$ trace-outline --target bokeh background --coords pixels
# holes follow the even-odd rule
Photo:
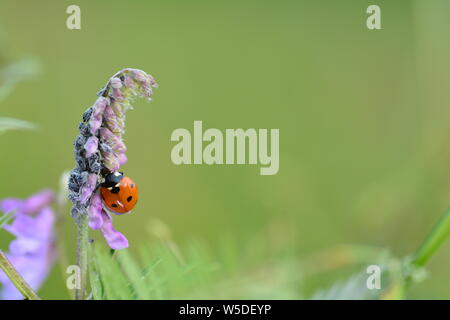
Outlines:
[[[72,146],[82,112],[94,103],[96,93],[115,72],[125,67],[140,68],[153,75],[160,84],[152,103],[136,100],[135,110],[128,113],[126,139],[129,163],[122,169],[140,185],[139,206],[132,215],[116,217],[113,224],[130,239],[130,250],[134,251],[141,243],[155,241],[149,235],[154,225],[165,225],[180,246],[193,239],[202,243],[213,255],[222,251],[239,258],[239,274],[263,274],[252,280],[253,292],[242,297],[262,297],[263,285],[277,277],[272,271],[260,271],[278,261],[309,261],[310,272],[323,265],[310,258],[341,245],[387,247],[395,256],[412,254],[450,202],[450,108],[450,2],[446,0],[375,1],[382,9],[382,30],[371,31],[366,28],[366,9],[374,0],[317,1],[175,1],[25,1],[1,0],[0,5],[0,63],[4,66],[22,59],[32,59],[38,63],[40,72],[32,78],[17,85],[13,93],[0,103],[0,115],[30,121],[39,127],[33,131],[11,131],[0,136],[1,197],[14,196],[25,197],[45,187],[58,189],[61,174],[74,166]],[[259,176],[259,166],[244,165],[224,166],[175,166],[170,159],[172,131],[177,128],[192,128],[194,120],[202,120],[205,128],[280,128],[280,172],[273,176]],[[448,242],[428,264],[429,278],[411,288],[407,298],[450,298],[450,247]],[[304,268],[289,263],[292,272],[281,282],[289,284],[292,294],[279,297],[305,297],[316,288],[325,287],[346,275],[345,271],[317,277],[311,282]],[[44,298],[59,299],[68,297],[60,267],[56,266],[40,292]],[[81,7],[82,30],[67,30],[65,9],[73,3]],[[67,213],[64,235],[70,262],[74,261],[75,227]],[[1,233],[0,244],[4,249],[10,237]]]

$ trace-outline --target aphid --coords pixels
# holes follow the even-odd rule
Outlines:
[[[122,214],[129,213],[133,209],[137,202],[138,198],[138,188],[132,179],[126,176],[121,172],[117,172],[108,173],[105,177],[105,181],[101,184],[100,193],[104,204],[108,209],[114,213],[118,214]]]

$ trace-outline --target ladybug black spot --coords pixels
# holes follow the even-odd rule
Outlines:
[[[134,188],[134,184],[131,184],[130,187],[133,188]]]
[[[111,189],[111,193],[115,194],[119,193],[120,189],[119,187],[114,187]]]
[[[114,203],[110,205],[112,206],[110,207],[116,208],[117,206],[118,205]]]
[[[130,202],[132,200],[132,196],[130,196],[127,198],[127,202]]]

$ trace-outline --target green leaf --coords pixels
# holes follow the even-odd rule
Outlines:
[[[21,81],[29,78],[38,74],[40,70],[40,66],[38,62],[33,59],[25,59],[18,62],[9,65],[0,71],[0,102],[4,100],[13,90],[16,84]]]
[[[377,290],[370,290],[366,287],[366,283],[367,275],[363,273],[357,273],[348,278],[348,279],[335,282],[332,286],[327,289],[323,289],[318,291],[313,295],[312,300],[364,300],[375,299],[379,297]]]
[[[125,275],[129,281],[134,294],[136,297],[136,299],[150,299],[149,293],[146,284],[143,280],[142,271],[136,260],[131,256],[128,250],[122,250],[117,253],[117,259]]]
[[[131,289],[128,281],[117,262],[105,248],[100,248],[100,246],[95,246],[96,268],[96,273],[97,271],[101,282],[103,290],[103,294],[98,290],[97,283],[94,284],[96,298],[102,295],[102,299],[111,299],[116,300],[131,299],[135,298]]]
[[[231,275],[224,261],[228,259],[222,257],[215,252],[210,251],[204,243],[190,241],[181,248],[172,240],[166,239],[150,245],[146,243],[137,248],[139,255],[135,256],[130,249],[118,250],[112,256],[104,245],[96,245],[95,252],[95,261],[91,263],[91,283],[92,295],[94,299],[147,299],[205,299],[218,298],[225,299],[236,298],[295,299],[303,296],[298,291],[298,281],[301,273],[296,259],[278,260],[272,265],[254,266],[258,269],[248,270],[249,265],[236,263]]]
[[[386,299],[404,299],[405,280],[402,271],[402,261],[394,257],[384,257],[379,260],[375,260],[368,264],[364,264],[357,266],[361,271],[355,273],[346,279],[337,281],[328,288],[319,290],[314,293],[312,297],[313,300],[363,300]],[[370,275],[366,271],[369,264],[379,266],[381,273],[381,289],[369,289],[367,285],[367,281]]]
[[[27,121],[11,118],[4,117],[0,117],[0,134],[9,130],[28,130],[37,129],[36,125],[33,124]]]
[[[15,212],[11,211],[4,214],[0,217],[0,229],[1,229],[12,220],[13,214]]]
[[[95,300],[102,300],[103,298],[103,285],[100,277],[100,273],[98,269],[97,262],[96,253],[94,248],[94,244],[92,243],[89,247],[89,276],[92,294],[92,298]]]

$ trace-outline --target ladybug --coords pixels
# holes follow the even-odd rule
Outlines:
[[[121,172],[110,172],[105,176],[104,181],[101,185],[100,192],[104,204],[111,212],[118,214],[123,214],[131,212],[138,200],[138,188],[132,179],[126,176]]]

